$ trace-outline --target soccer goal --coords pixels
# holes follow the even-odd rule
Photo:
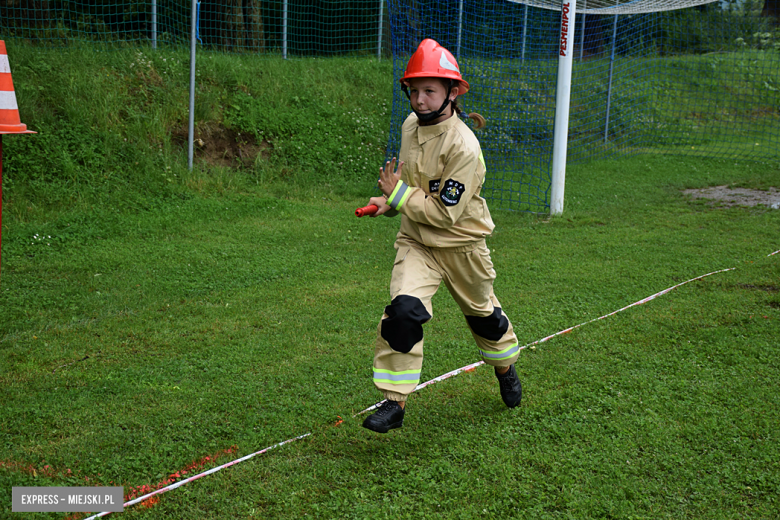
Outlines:
[[[563,209],[565,165],[620,153],[656,153],[753,158],[777,158],[780,150],[780,35],[774,18],[761,15],[762,1],[650,0],[619,2],[608,0],[529,0],[525,3],[506,1],[388,0],[395,82],[401,77],[408,58],[423,38],[434,38],[456,55],[464,77],[473,87],[463,101],[464,110],[479,112],[487,118],[489,126],[478,132],[487,163],[488,177],[483,192],[493,208],[559,214]],[[407,99],[395,89],[388,154],[396,153],[400,146],[400,124],[410,112]]]

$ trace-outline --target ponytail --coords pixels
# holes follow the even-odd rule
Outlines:
[[[468,114],[468,118],[472,119],[475,125],[475,129],[479,130],[486,126],[486,119],[478,113],[474,112]],[[453,109],[459,117],[464,114],[463,110],[457,105],[457,98],[451,102]]]
[[[486,119],[479,113],[474,112],[468,114],[468,117],[474,121],[475,127],[478,130],[484,128],[486,125]]]

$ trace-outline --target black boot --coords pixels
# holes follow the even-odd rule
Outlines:
[[[381,405],[375,413],[369,416],[363,421],[363,427],[378,433],[386,433],[391,429],[400,428],[403,424],[404,410],[397,402],[388,400]]]
[[[513,408],[520,404],[522,396],[522,387],[514,366],[514,364],[510,366],[509,370],[502,375],[496,373],[500,386],[500,392],[503,400],[507,407]]]

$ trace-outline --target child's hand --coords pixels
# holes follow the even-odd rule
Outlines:
[[[387,199],[384,197],[373,197],[369,199],[369,204],[377,205],[378,209],[374,214],[370,215],[372,217],[376,217],[383,214],[393,208],[387,204]]]
[[[402,160],[398,165],[398,169],[395,170],[396,159],[395,157],[390,161],[386,162],[385,167],[380,169],[380,176],[378,182],[378,186],[382,192],[387,198],[391,195],[401,177],[401,169],[404,163]]]

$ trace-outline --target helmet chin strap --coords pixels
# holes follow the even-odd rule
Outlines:
[[[410,102],[410,107],[417,116],[419,121],[425,124],[430,122],[440,117],[451,102],[449,98],[454,81],[450,80],[448,84],[448,88],[445,100],[439,109],[435,112],[429,112],[424,114],[416,111]],[[409,100],[411,98],[406,84],[402,84],[401,89]]]

